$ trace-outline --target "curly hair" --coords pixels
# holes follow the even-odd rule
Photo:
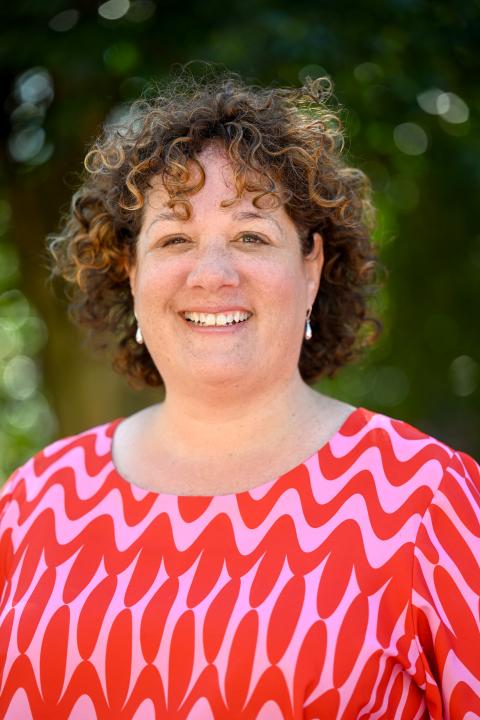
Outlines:
[[[125,376],[133,388],[164,385],[146,346],[135,341],[136,326],[128,272],[136,257],[136,240],[141,227],[145,200],[154,177],[159,175],[170,198],[170,208],[184,217],[190,214],[189,197],[203,186],[205,176],[197,157],[207,142],[221,141],[232,165],[237,199],[246,191],[256,192],[253,202],[257,206],[267,199],[282,204],[297,227],[303,255],[310,253],[314,231],[323,236],[324,264],[320,286],[310,317],[314,338],[302,344],[298,368],[303,379],[311,383],[325,375],[332,379],[341,367],[356,360],[379,336],[384,326],[368,309],[368,300],[377,289],[376,272],[381,265],[371,238],[374,217],[369,179],[359,170],[348,166],[343,159],[343,130],[339,114],[329,107],[332,88],[328,78],[307,79],[301,88],[269,88],[245,83],[236,73],[222,72],[198,79],[182,72],[133,103],[126,118],[120,123],[107,125],[86,156],[81,188],[74,195],[60,232],[48,239],[50,278],[61,275],[70,285],[68,313],[75,323],[89,328],[89,338],[97,348],[105,349],[113,336],[115,340],[113,368]],[[191,161],[200,168],[201,180],[192,182]],[[374,332],[363,332],[369,322]]]

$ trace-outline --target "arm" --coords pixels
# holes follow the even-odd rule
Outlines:
[[[17,468],[0,488],[0,613],[3,607],[5,586],[5,582],[7,574],[6,569],[11,564],[13,553],[13,549],[11,537],[12,530],[9,515],[12,509],[12,502],[21,468]]]
[[[469,720],[480,715],[480,467],[469,455],[456,451],[452,457],[439,487],[419,527],[414,553],[412,601],[414,627],[422,664],[418,669],[425,685],[426,700],[431,719]]]

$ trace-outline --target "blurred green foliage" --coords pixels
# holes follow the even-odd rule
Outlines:
[[[42,382],[39,359],[39,354],[46,342],[48,333],[46,325],[21,291],[14,286],[19,282],[19,258],[13,244],[7,241],[10,216],[10,209],[6,200],[0,200],[0,373],[0,473],[5,476],[10,469],[18,463],[18,459],[31,454],[41,442],[47,442],[56,430],[56,419],[41,391]]]
[[[480,174],[479,91],[480,4],[476,1],[427,3],[416,0],[365,0],[358,2],[231,0],[227,8],[224,2],[174,4],[149,0],[109,0],[103,3],[54,0],[18,0],[0,20],[0,63],[3,116],[0,185],[0,479],[49,441],[132,411],[149,402],[154,393],[137,396],[108,367],[85,348],[79,332],[67,324],[65,299],[48,288],[44,246],[46,233],[54,231],[76,184],[86,144],[96,135],[104,118],[116,119],[151,80],[165,76],[174,64],[199,59],[221,63],[258,83],[299,84],[308,76],[330,75],[335,83],[336,103],[343,108],[349,158],[371,176],[379,215],[376,238],[389,274],[386,288],[379,294],[376,307],[386,324],[382,340],[363,362],[318,385],[324,392],[405,420],[458,448],[480,456],[480,360],[478,327],[480,259],[480,231],[476,215]]]

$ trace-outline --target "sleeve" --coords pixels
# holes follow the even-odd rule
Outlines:
[[[20,472],[20,468],[11,473],[12,474],[0,488],[0,609],[3,604],[3,595],[5,588],[7,569],[11,563],[13,552],[11,537],[12,528],[8,516],[14,491],[16,481]]]
[[[440,485],[431,502],[419,528],[414,550],[412,596],[413,622],[420,660],[417,666],[419,684],[424,688],[427,706],[432,720],[469,720],[480,717],[480,619],[479,612],[480,590],[480,466],[467,454],[458,451],[453,453]]]

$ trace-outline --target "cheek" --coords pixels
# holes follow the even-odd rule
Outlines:
[[[150,261],[149,259],[137,273],[136,284],[136,290],[138,303],[155,299],[159,302],[168,300],[182,284],[184,281],[184,274],[178,264]]]
[[[274,300],[276,308],[282,307],[282,311],[286,308],[293,310],[296,304],[301,303],[304,294],[305,280],[300,268],[299,269],[292,260],[292,263],[270,264],[258,269],[256,276],[257,285],[261,288],[270,300]]]

